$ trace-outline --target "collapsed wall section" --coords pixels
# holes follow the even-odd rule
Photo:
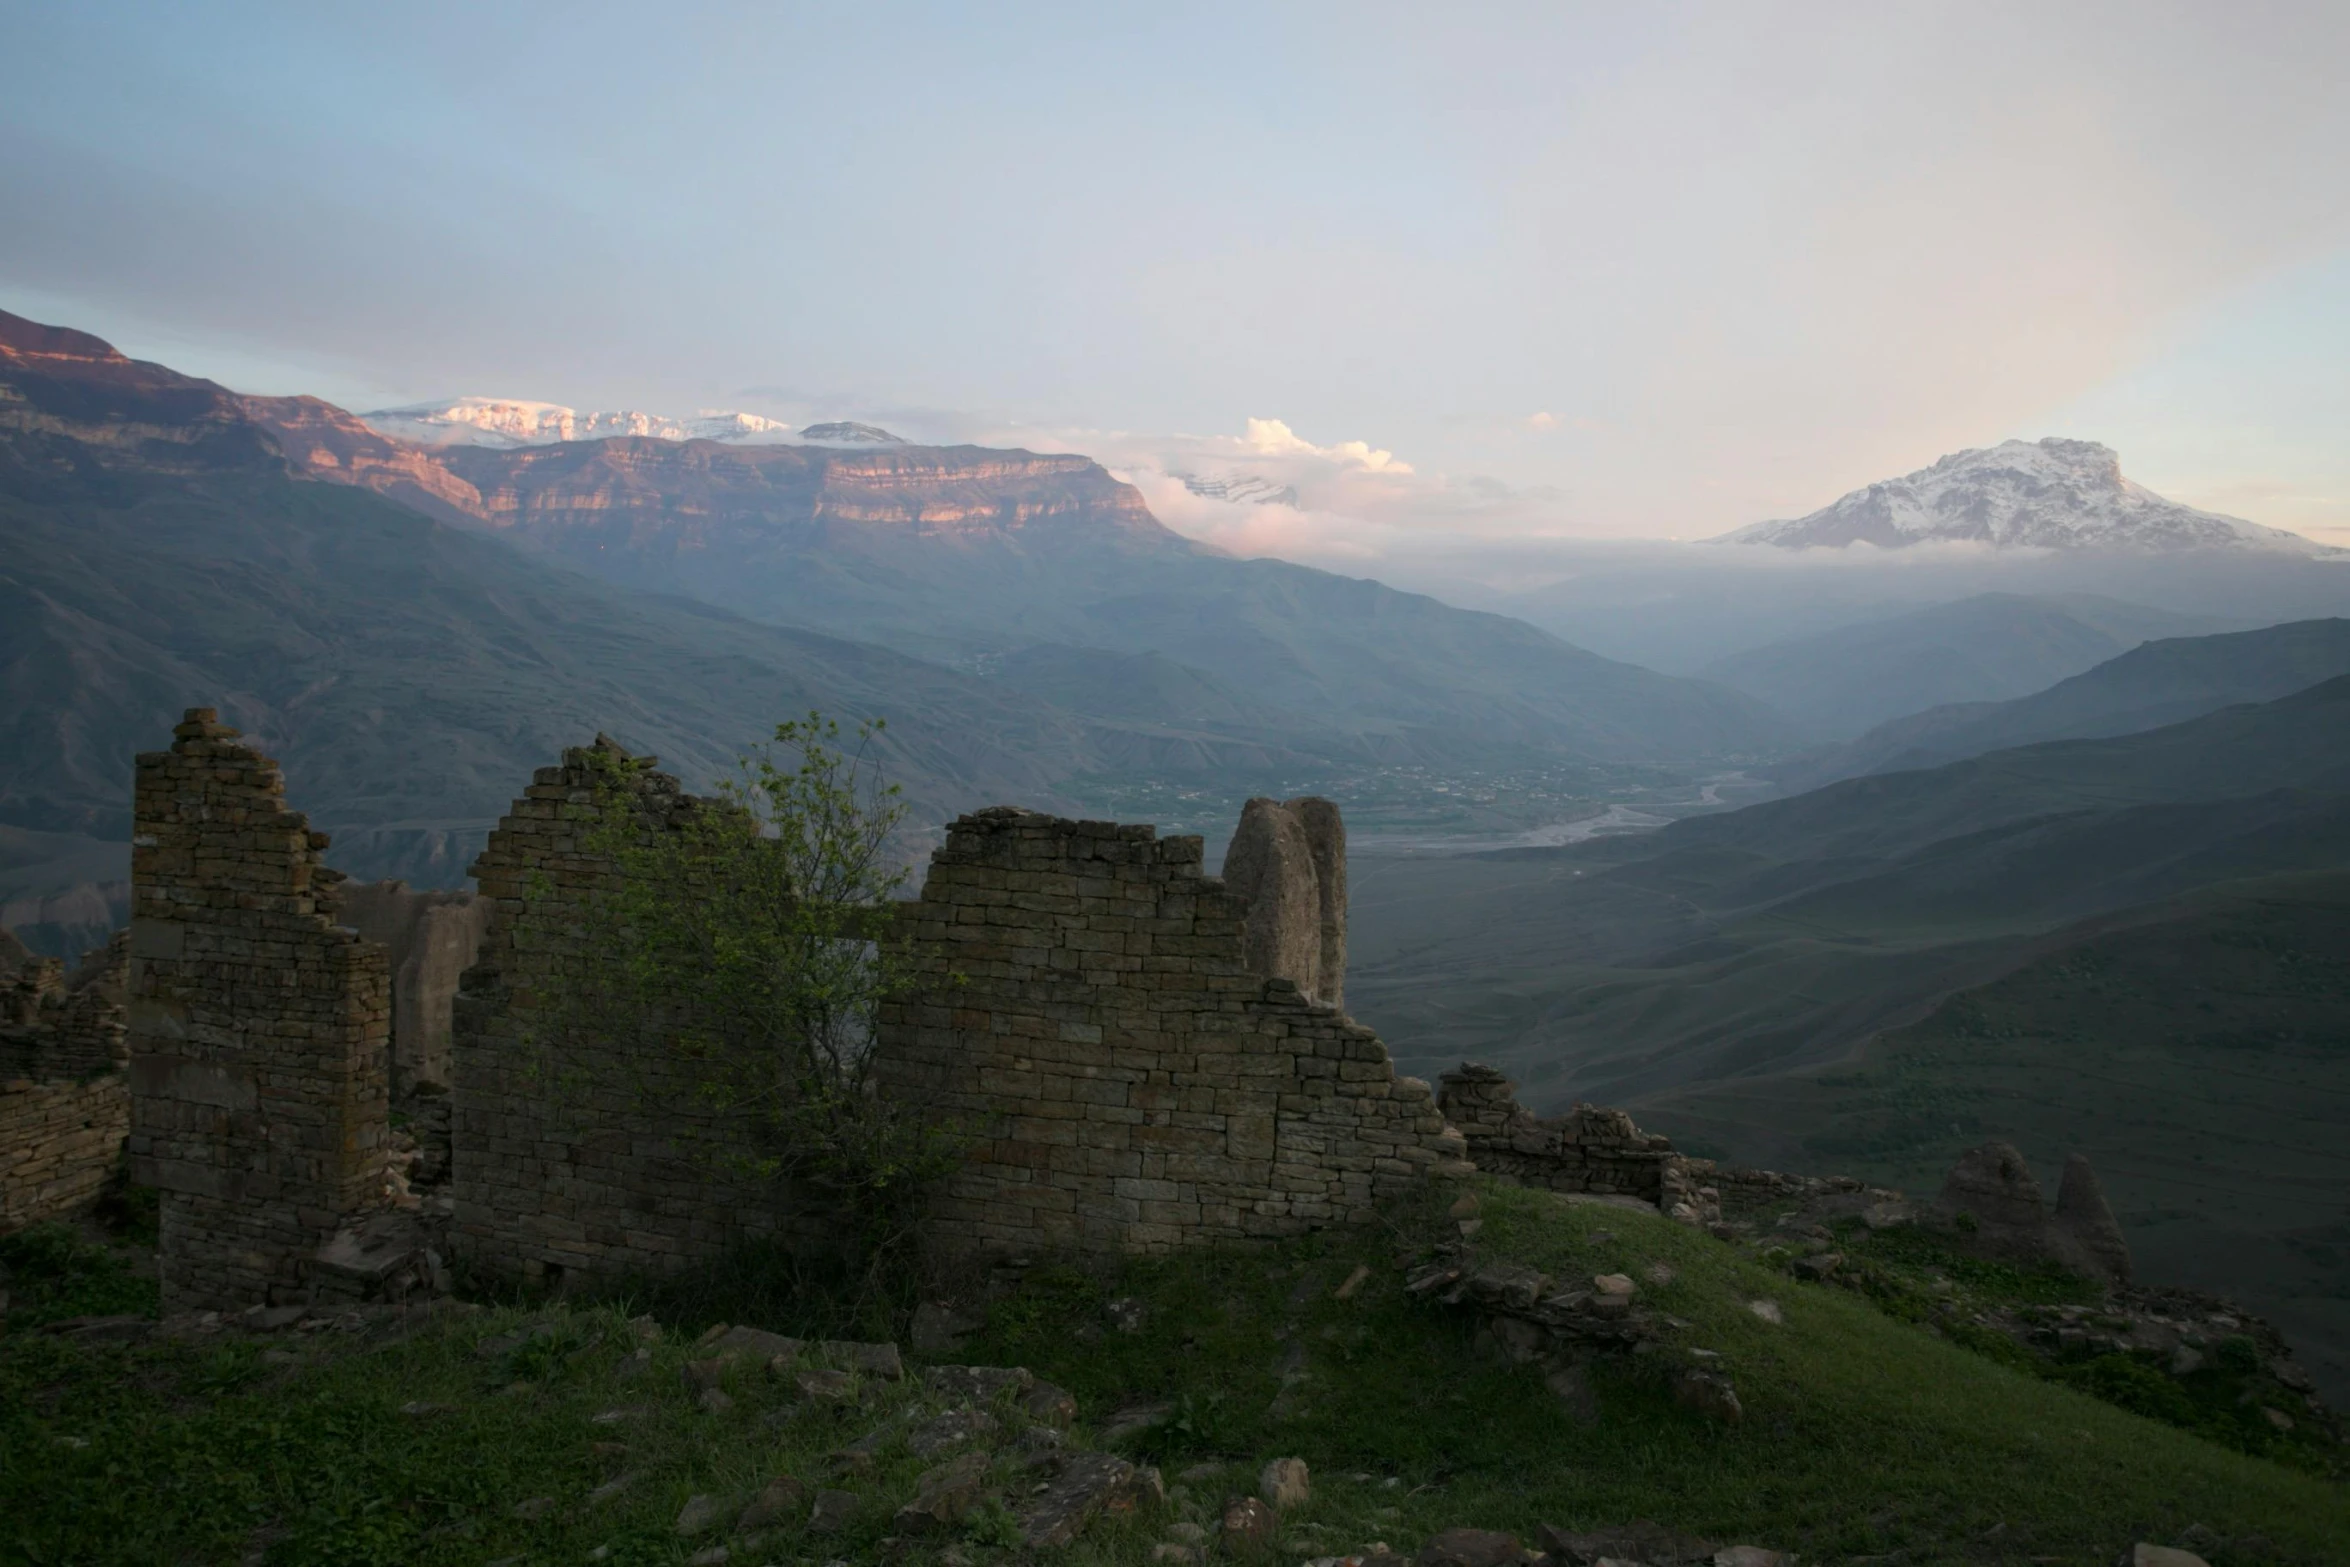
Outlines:
[[[1162,1252],[1199,1241],[1269,1238],[1366,1216],[1380,1197],[1432,1172],[1464,1173],[1463,1146],[1421,1081],[1398,1077],[1377,1035],[1248,963],[1248,902],[1202,872],[1198,837],[1157,838],[1152,827],[1071,821],[999,807],[959,818],[932,859],[920,899],[899,912],[895,938],[921,981],[913,994],[884,1008],[874,1073],[882,1089],[957,1122],[975,1139],[964,1163],[936,1195],[931,1220],[941,1242],[990,1251]],[[1299,899],[1300,932],[1310,907],[1318,960],[1320,904]]]
[[[667,832],[710,803],[682,793],[678,782],[599,735],[594,747],[567,750],[560,766],[539,769],[472,867],[487,913],[478,953],[455,998],[452,1032],[454,1246],[485,1273],[543,1279],[667,1272],[756,1237],[808,1238],[822,1233],[821,1215],[784,1183],[743,1173],[756,1148],[748,1122],[708,1103],[701,1080],[655,1036],[622,1043],[585,1034],[556,1000],[560,988],[585,958],[592,906],[618,883],[613,857],[597,847],[598,788],[624,787],[639,834]]]
[[[335,893],[342,876],[322,864],[328,838],[286,805],[279,766],[202,708],[188,710],[170,750],[138,756],[128,987],[133,1178],[160,1188],[162,1290],[166,1310],[295,1299],[316,1290],[316,1254],[343,1227],[383,1207],[391,1008],[387,954],[337,923]]]
[[[1636,1199],[1688,1224],[1719,1219],[1719,1190],[1710,1183],[1716,1167],[1679,1153],[1665,1136],[1643,1132],[1625,1111],[1578,1103],[1563,1115],[1539,1118],[1515,1102],[1514,1087],[1502,1072],[1483,1064],[1467,1063],[1441,1077],[1439,1102],[1444,1114],[1461,1129],[1478,1169],[1527,1185],[1558,1191]]]
[[[88,955],[70,981],[56,958],[29,958],[12,973],[0,968],[0,1233],[79,1212],[94,1203],[120,1163],[129,1125],[129,1098],[122,1068],[128,1051],[122,989],[127,961],[127,933],[119,933],[105,949]]]

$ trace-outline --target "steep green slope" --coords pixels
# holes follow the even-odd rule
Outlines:
[[[337,860],[352,870],[445,882],[461,875],[472,846],[539,765],[603,728],[701,785],[782,717],[812,709],[893,719],[887,759],[927,813],[1004,798],[1053,798],[1055,778],[1091,757],[1084,725],[1020,694],[882,649],[751,623],[687,601],[625,595],[358,491],[233,470],[203,478],[119,475],[98,493],[16,468],[0,480],[0,821],[112,839],[126,831],[132,754],[159,745],[185,705],[212,704],[288,764],[295,801],[338,837]]]
[[[1408,1555],[1445,1528],[1595,1530],[1646,1519],[1691,1534],[1800,1552],[1804,1560],[2104,1567],[2136,1540],[2226,1539],[2223,1567],[2330,1562],[2350,1539],[2350,1506],[2339,1484],[2212,1444],[1982,1358],[1843,1291],[1794,1282],[1744,1251],[1655,1216],[1480,1182],[1482,1259],[1532,1266],[1561,1279],[1622,1271],[1673,1325],[1656,1354],[1595,1360],[1574,1400],[1481,1343],[1472,1318],[1403,1289],[1406,1265],[1451,1230],[1444,1191],[1378,1225],[1245,1252],[1202,1252],[1096,1270],[1031,1266],[986,1311],[987,1325],[953,1360],[1029,1367],[1074,1393],[1079,1419],[1062,1446],[1117,1448],[1161,1468],[1167,1501],[1097,1522],[1055,1560],[1140,1565],[1166,1540],[1199,1539],[1272,1457],[1303,1458],[1312,1493],[1275,1522],[1277,1559],[1337,1557],[1382,1541]],[[647,1300],[670,1329],[648,1345],[624,1308],[482,1313],[386,1345],[327,1331],[275,1344],[93,1344],[17,1329],[0,1335],[0,1440],[20,1461],[0,1468],[2,1534],[31,1560],[144,1562],[260,1555],[268,1563],[683,1562],[779,1474],[806,1488],[735,1560],[1022,1561],[1011,1522],[1052,1470],[1017,1439],[1026,1417],[1000,1402],[980,1443],[988,1502],[957,1527],[923,1535],[891,1519],[925,1468],[904,1437],[951,1401],[907,1382],[865,1382],[846,1404],[799,1397],[752,1361],[725,1379],[725,1407],[700,1408],[684,1370],[694,1337],[721,1320],[809,1336],[902,1334],[905,1319],[869,1295],[856,1314],[777,1269],[765,1294],[745,1272],[729,1298],[674,1287]],[[1675,1403],[1668,1382],[1701,1349],[1735,1381],[1745,1418],[1729,1426]],[[847,1497],[838,1533],[810,1530],[808,1495],[823,1486]],[[722,1521],[699,1535],[677,1525],[695,1495]]]
[[[1794,638],[1717,659],[1703,674],[1765,700],[1820,737],[1844,737],[1943,704],[2015,699],[2085,671],[2151,638],[2222,629],[2223,623],[2088,594],[2033,596],[1990,592],[1884,619]]]
[[[2277,701],[2226,709],[2191,721],[2133,735],[2057,742],[1997,752],[1932,769],[1845,780],[1797,797],[1674,824],[1648,842],[1620,848],[1623,855],[1652,860],[1694,851],[1759,853],[1781,863],[1804,861],[1819,865],[1911,853],[1933,842],[2036,816],[2072,811],[2233,798],[2284,788],[2329,792],[2350,791],[2350,676],[2341,676]]]
[[[2150,642],[2039,693],[2009,701],[1934,708],[1882,726],[1845,746],[1776,764],[1764,771],[1790,790],[1810,789],[1846,776],[1932,767],[1990,751],[2050,741],[2129,734],[2188,720],[2230,705],[2270,701],[2350,672],[2350,620],[2336,618],[2297,622],[2233,634],[2175,638]]]
[[[1793,1168],[1836,1168],[1915,1191],[1931,1191],[1958,1150],[1990,1137],[2013,1142],[2046,1167],[2075,1150],[2091,1157],[2145,1276],[2237,1296],[2286,1329],[2334,1399],[2350,1396],[2350,1232],[2340,1199],[2350,1184],[2350,1151],[2340,1133],[2350,1117],[2350,876],[2338,871],[2233,883],[2069,929],[2014,972],[1947,997],[1924,1019],[1871,1040],[1856,1058],[1813,1073],[1697,1085],[1652,1099],[1642,1119],[1743,1160]]]

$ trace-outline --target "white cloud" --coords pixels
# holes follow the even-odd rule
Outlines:
[[[1245,444],[1254,451],[1267,456],[1314,456],[1342,465],[1357,466],[1372,472],[1408,475],[1414,471],[1411,465],[1397,460],[1390,450],[1373,448],[1361,440],[1341,442],[1331,446],[1318,446],[1299,437],[1283,420],[1249,417]]]

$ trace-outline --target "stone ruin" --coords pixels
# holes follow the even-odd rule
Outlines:
[[[2077,1152],[2068,1158],[2053,1211],[2049,1209],[2024,1155],[2010,1144],[1990,1141],[1960,1156],[1930,1212],[1980,1254],[1998,1260],[2051,1263],[2115,1284],[2129,1283],[2133,1267],[2127,1245],[2088,1160]]]
[[[281,769],[207,709],[190,709],[170,749],[138,758],[132,924],[97,977],[66,986],[57,965],[32,965],[11,1003],[9,1115],[36,1071],[49,1110],[80,1115],[71,1140],[0,1128],[11,1172],[71,1164],[66,1179],[12,1175],[9,1227],[86,1205],[127,1145],[132,1176],[160,1191],[163,1292],[167,1311],[388,1296],[445,1283],[450,1264],[551,1283],[672,1270],[754,1238],[822,1239],[826,1201],[706,1156],[742,1134],[659,1049],[566,1040],[545,985],[580,936],[579,910],[618,874],[588,839],[609,760],[578,749],[536,775],[473,865],[479,896],[353,885],[324,862],[329,840],[287,805]],[[883,1091],[923,1093],[975,1134],[967,1160],[935,1196],[934,1226],[943,1243],[993,1251],[1163,1251],[1196,1241],[1264,1239],[1358,1217],[1410,1181],[1471,1168],[1426,1084],[1397,1075],[1377,1036],[1344,1016],[1344,835],[1335,806],[1308,799],[1251,802],[1230,856],[1242,888],[1204,874],[1200,839],[998,808],[953,823],[917,898],[892,910],[887,926],[930,982],[887,1012],[873,1048]],[[641,832],[665,832],[709,806],[648,765],[625,768]]]
[[[87,955],[70,977],[60,959],[35,956],[0,931],[0,1234],[87,1208],[99,1197],[117,1166],[129,1123],[130,1103],[124,1073],[128,1052],[123,989],[127,964],[128,933],[119,933],[105,948]]]
[[[1251,971],[1291,980],[1306,999],[1342,1009],[1346,950],[1346,839],[1338,806],[1324,798],[1302,797],[1283,802],[1261,797],[1248,800],[1224,860],[1222,876],[1226,891],[1245,901],[1244,954]]]
[[[1678,1153],[1667,1137],[1641,1132],[1627,1112],[1578,1103],[1563,1115],[1539,1118],[1516,1103],[1513,1084],[1498,1070],[1481,1064],[1465,1063],[1440,1079],[1439,1109],[1462,1131],[1476,1167],[1528,1186],[1626,1199],[1655,1207],[1685,1224],[1716,1222],[1721,1216],[1719,1188],[1702,1182],[1714,1173],[1713,1163]]]
[[[1464,1145],[1420,1080],[1397,1077],[1379,1038],[1336,1008],[1343,982],[1343,904],[1343,831],[1328,801],[1250,802],[1232,846],[1246,890],[1204,875],[1199,837],[1158,838],[1153,827],[1064,820],[1003,807],[953,822],[916,902],[896,920],[926,986],[884,1011],[878,1065],[883,1090],[923,1094],[978,1130],[978,1142],[934,1202],[939,1229],[996,1249],[1167,1250],[1198,1241],[1266,1238],[1367,1215],[1380,1197],[1436,1170],[1466,1170]]]
[[[190,710],[170,749],[138,758],[133,926],[69,983],[54,959],[13,963],[0,1028],[0,1231],[88,1205],[128,1147],[132,1177],[159,1189],[167,1310],[373,1297],[445,1285],[449,1264],[552,1284],[674,1270],[754,1239],[820,1243],[830,1231],[826,1199],[721,1157],[747,1130],[706,1098],[657,1040],[593,1043],[567,1037],[548,985],[582,939],[581,910],[619,875],[590,840],[600,780],[626,778],[639,832],[669,832],[712,806],[601,738],[537,773],[472,866],[480,895],[353,886],[323,862],[328,839],[286,805],[281,769],[204,709]],[[1848,1181],[1729,1169],[1683,1154],[1615,1109],[1531,1115],[1499,1071],[1464,1063],[1436,1092],[1395,1070],[1379,1038],[1344,1015],[1345,834],[1336,806],[1310,798],[1247,803],[1220,878],[1204,875],[1201,839],[995,807],[951,823],[917,896],[886,918],[919,983],[885,1009],[873,1049],[879,1091],[917,1096],[971,1134],[971,1147],[932,1199],[932,1230],[944,1245],[995,1254],[1163,1252],[1199,1242],[1264,1240],[1358,1218],[1417,1180],[1479,1169],[1528,1185],[1648,1206],[1695,1226],[1775,1204],[1862,1208],[1898,1197]],[[2127,1253],[2084,1165],[2070,1171],[2051,1217],[2012,1150],[1952,1185],[1985,1245],[2056,1247],[2068,1265],[2126,1278]]]

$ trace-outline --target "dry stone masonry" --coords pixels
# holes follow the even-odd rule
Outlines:
[[[102,950],[88,954],[70,980],[60,960],[32,955],[0,932],[0,1234],[86,1209],[100,1195],[120,1161],[129,1125],[129,1100],[122,1069],[128,1052],[123,1000],[128,936],[120,934]]]
[[[1335,996],[1343,983],[1343,946],[1324,942],[1320,892],[1291,899],[1289,889],[1314,867],[1310,833],[1256,875],[1253,900],[1204,875],[1199,838],[997,808],[959,818],[932,859],[921,896],[896,922],[910,958],[926,981],[919,996],[886,1009],[876,1067],[883,1089],[930,1101],[977,1136],[975,1147],[933,1205],[938,1236],[977,1249],[1161,1252],[1199,1241],[1265,1238],[1364,1216],[1384,1193],[1432,1172],[1465,1171],[1464,1146],[1421,1081],[1397,1076],[1377,1035],[1309,996],[1297,975],[1267,972],[1306,945],[1253,941],[1250,914],[1270,894],[1314,932],[1312,982]],[[1296,801],[1327,815],[1321,841],[1339,846],[1335,809]],[[1246,866],[1259,825],[1244,825],[1234,850]]]
[[[172,749],[138,757],[129,979],[133,1175],[161,1190],[162,1288],[167,1311],[300,1296],[315,1288],[315,1257],[341,1231],[385,1207],[391,983],[386,952],[338,924],[339,874],[322,863],[327,838],[286,806],[280,767],[201,707],[175,728]]]
[[[1466,1063],[1441,1078],[1439,1107],[1462,1133],[1478,1168],[1529,1185],[1553,1190],[1634,1199],[1691,1225],[1719,1219],[1719,1191],[1704,1182],[1714,1174],[1713,1164],[1678,1153],[1668,1138],[1643,1132],[1626,1112],[1578,1103],[1560,1117],[1537,1117],[1516,1103],[1513,1086],[1503,1073],[1486,1065]]]
[[[381,1297],[444,1279],[444,1246],[489,1274],[560,1281],[670,1271],[754,1238],[822,1243],[832,1218],[817,1194],[749,1171],[750,1124],[708,1103],[700,1082],[660,1041],[589,1038],[555,997],[619,871],[598,844],[599,790],[623,782],[638,834],[673,832],[715,805],[602,738],[538,772],[474,865],[480,896],[346,885],[322,860],[327,838],[286,806],[280,769],[203,709],[191,709],[170,750],[139,757],[133,927],[69,984],[58,963],[0,951],[0,1228],[86,1205],[106,1179],[126,1123],[134,1177],[160,1188],[167,1309]],[[1335,805],[1308,798],[1248,802],[1218,880],[1204,875],[1200,839],[995,807],[952,823],[918,897],[880,925],[917,981],[884,1011],[873,1057],[876,1085],[954,1123],[971,1144],[932,1202],[933,1233],[953,1247],[996,1254],[1164,1252],[1199,1242],[1262,1240],[1365,1217],[1382,1198],[1427,1177],[1479,1168],[1522,1184],[1653,1207],[1694,1226],[1778,1207],[1908,1222],[1898,1195],[1849,1182],[1731,1169],[1683,1154],[1615,1109],[1531,1115],[1499,1071],[1465,1063],[1436,1094],[1395,1070],[1376,1034],[1344,1016],[1345,833]],[[2084,1162],[2075,1161],[2051,1214],[2014,1149],[1984,1148],[1959,1166],[1937,1212],[1985,1248],[2126,1279],[2128,1252]]]
[[[598,816],[598,779],[626,778],[642,832],[665,832],[708,803],[682,793],[677,779],[646,767],[615,767],[627,754],[601,736],[602,766],[587,747],[566,752],[562,765],[543,769],[493,833],[473,870],[488,911],[477,959],[455,1000],[453,1022],[455,1247],[486,1272],[560,1281],[569,1276],[661,1272],[710,1257],[751,1237],[820,1231],[822,1214],[779,1186],[736,1175],[728,1156],[740,1150],[741,1125],[700,1102],[696,1081],[654,1040],[628,1050],[574,1040],[546,998],[581,942],[581,915],[617,873],[590,841]]]

